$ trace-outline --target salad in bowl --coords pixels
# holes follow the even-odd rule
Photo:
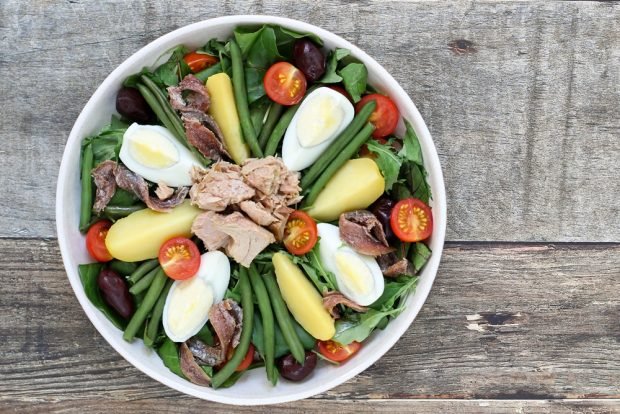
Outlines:
[[[79,143],[71,197],[80,205],[73,222],[59,212],[59,236],[67,270],[80,276],[71,280],[78,297],[113,339],[106,337],[131,362],[166,384],[198,396],[225,402],[250,403],[280,402],[313,394],[336,384],[319,380],[323,375],[352,376],[372,363],[394,343],[415,316],[430,289],[442,248],[445,225],[443,186],[434,148],[418,138],[419,114],[401,103],[410,100],[374,67],[379,65],[353,46],[323,30],[291,20],[249,16],[203,22],[210,31],[191,26],[163,37],[148,64],[137,58],[114,76],[115,84],[108,83],[97,118],[110,117],[96,129],[71,132]],[[67,260],[66,237],[82,244],[85,253]],[[254,384],[253,399],[234,401],[227,390],[248,390],[248,382]],[[65,158],[59,181],[59,204],[70,191],[64,183]],[[436,167],[428,172],[428,156]],[[157,374],[145,367],[156,364]],[[377,339],[393,331],[389,339]]]

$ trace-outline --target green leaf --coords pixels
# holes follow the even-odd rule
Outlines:
[[[196,337],[205,343],[210,346],[214,346],[215,342],[213,335],[209,327],[208,321],[195,336]]]
[[[99,274],[103,267],[103,265],[99,263],[93,263],[89,264],[83,264],[78,266],[78,272],[86,295],[93,305],[103,313],[112,323],[116,327],[121,330],[125,329],[127,322],[119,315],[105,302],[97,285],[97,279]]]
[[[239,46],[243,57],[246,57],[250,49],[254,44],[257,39],[262,33],[264,29],[264,26],[259,28],[253,27],[238,27],[234,30],[234,34],[235,40]]]
[[[411,252],[410,259],[413,265],[415,273],[419,273],[423,267],[430,258],[432,253],[431,249],[425,244],[421,242],[417,242]]]
[[[338,74],[342,77],[342,81],[346,90],[351,96],[354,102],[358,102],[361,98],[361,95],[366,91],[368,71],[363,63],[350,63],[339,71]]]
[[[394,306],[400,298],[404,297],[414,290],[417,284],[418,278],[416,277],[405,276],[392,280],[386,280],[384,290],[381,296],[372,304],[368,307],[380,311],[387,311],[393,308]]]
[[[338,83],[342,81],[342,77],[337,74],[338,65],[339,61],[350,54],[350,51],[347,49],[336,49],[329,53],[327,60],[326,71],[322,78],[319,81],[319,83]]]
[[[175,343],[167,337],[166,337],[162,344],[158,349],[157,352],[166,367],[170,369],[170,371],[183,378],[185,378],[181,370],[180,366],[180,362],[177,344]]]
[[[189,51],[183,44],[172,49],[172,53],[168,61],[154,70],[153,73],[160,85],[169,86],[176,86],[185,76],[191,72],[189,67],[182,57]]]
[[[115,192],[108,205],[113,206],[124,207],[128,207],[133,205],[140,201],[138,197],[132,192],[127,191],[119,187],[118,186]]]
[[[255,132],[258,135],[262,129],[265,116],[272,102],[268,97],[264,96],[254,102],[249,106],[250,116]]]
[[[305,273],[321,293],[337,290],[337,286],[335,276],[330,272],[325,269],[321,261],[318,253],[320,240],[319,240],[310,252],[302,256],[298,256],[288,255],[294,263],[300,265]]]
[[[376,162],[385,180],[385,190],[390,191],[393,185],[397,182],[402,164],[402,160],[394,151],[392,147],[392,139],[385,144],[383,144],[371,138],[366,144],[369,151],[376,154],[375,162]]]
[[[272,26],[276,35],[277,46],[280,54],[288,60],[292,59],[292,54],[294,43],[297,39],[308,38],[320,47],[323,46],[323,41],[316,35],[312,33],[299,33],[280,26]]]
[[[415,132],[413,128],[409,122],[405,119],[406,133],[403,139],[403,145],[402,149],[398,153],[399,156],[418,165],[423,166],[423,160],[421,147],[419,141]]]
[[[412,193],[412,196],[419,199],[428,204],[430,199],[432,196],[430,187],[426,180],[426,171],[423,166],[415,164],[409,164],[409,171],[407,175],[407,181]]]
[[[404,308],[399,308],[393,309],[386,311],[379,311],[371,308],[368,312],[361,314],[353,314],[347,318],[340,319],[336,323],[336,333],[332,339],[344,345],[347,345],[354,341],[361,342],[365,340],[372,332],[382,320],[385,316],[392,316],[401,312]]]

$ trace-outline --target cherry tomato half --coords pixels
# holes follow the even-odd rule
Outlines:
[[[307,253],[313,248],[317,241],[317,224],[308,214],[302,211],[296,210],[289,216],[284,233],[284,245],[289,252],[295,255],[302,255]]]
[[[187,54],[183,58],[189,67],[193,74],[201,71],[206,68],[213,65],[218,62],[218,58],[214,56],[207,54],[195,52],[191,52]]]
[[[376,109],[370,116],[369,120],[376,128],[373,133],[372,136],[376,138],[386,137],[387,136],[393,134],[396,129],[400,115],[396,106],[392,100],[386,96],[379,94],[370,94],[363,97],[356,106],[356,112],[359,112],[366,103],[374,100],[376,103]]]
[[[91,257],[99,262],[107,262],[112,260],[113,258],[109,252],[105,244],[105,239],[107,235],[108,231],[112,224],[110,221],[105,220],[101,220],[92,225],[89,229],[86,236],[86,246]]]
[[[328,340],[326,341],[318,341],[318,347],[321,354],[326,358],[332,361],[339,362],[345,361],[357,352],[361,347],[361,343],[354,341],[347,345],[343,345],[335,341]]]
[[[263,80],[264,87],[267,94],[271,100],[282,105],[294,105],[301,101],[305,94],[307,86],[306,78],[300,70],[291,64],[286,62],[278,62],[271,66],[267,71]]]
[[[391,212],[390,221],[391,227],[396,236],[402,241],[407,242],[415,242],[423,240],[429,237],[432,233],[433,225],[432,213],[430,207],[422,201],[416,198],[409,198],[400,201],[395,205]]]
[[[177,280],[182,280],[190,278],[196,274],[200,265],[200,253],[195,243],[190,239],[183,237],[176,237],[167,241],[161,246],[158,257],[159,262],[166,275],[171,278]]]
[[[251,343],[246,354],[246,355],[235,371],[240,372],[245,370],[249,368],[249,367],[253,361],[255,351],[254,347]]]

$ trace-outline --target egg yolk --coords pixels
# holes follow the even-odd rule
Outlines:
[[[310,147],[320,144],[331,137],[343,121],[345,115],[343,109],[336,100],[332,96],[318,95],[304,105],[301,112],[298,117],[296,130],[299,143],[303,147]]]
[[[374,287],[374,280],[370,270],[366,264],[357,255],[345,252],[338,252],[334,255],[336,265],[338,269],[341,281],[346,284],[349,290],[361,295],[365,295],[371,292]]]
[[[174,144],[157,132],[149,129],[141,129],[132,136],[129,142],[129,151],[133,159],[144,166],[150,168],[156,168],[160,169],[169,167],[175,164],[178,160],[179,156],[178,151]]]

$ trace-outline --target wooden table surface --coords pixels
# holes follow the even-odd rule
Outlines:
[[[94,90],[117,65],[148,42],[183,25],[223,14],[275,14],[300,19],[326,28],[355,43],[384,65],[410,94],[428,124],[442,162],[448,198],[447,242],[435,285],[418,318],[394,348],[362,374],[335,389],[304,401],[267,408],[276,412],[306,411],[341,412],[620,412],[620,6],[619,2],[411,1],[189,1],[3,0],[0,5],[0,79],[3,102],[0,106],[0,179],[3,194],[0,200],[0,412],[231,412],[231,407],[190,398],[151,380],[120,357],[93,328],[76,300],[65,275],[56,240],[54,213],[56,176],[66,139],[75,119]],[[267,407],[253,407],[241,412],[265,412]]]

